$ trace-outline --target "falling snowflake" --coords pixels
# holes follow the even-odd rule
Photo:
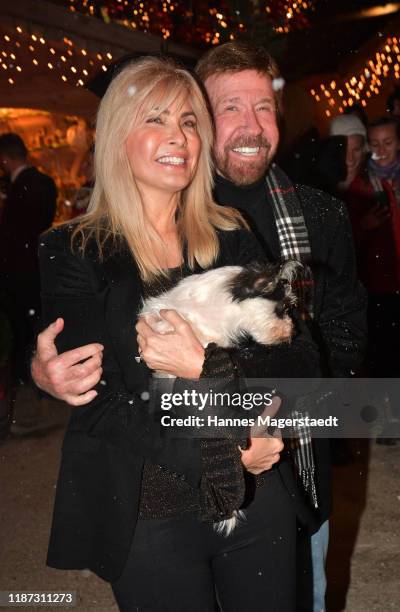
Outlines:
[[[272,81],[272,87],[275,92],[282,90],[285,84],[285,80],[281,77],[277,77],[279,78],[274,78]]]

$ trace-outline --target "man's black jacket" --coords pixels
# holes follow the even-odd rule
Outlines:
[[[341,377],[351,376],[362,360],[366,343],[366,297],[364,289],[358,280],[351,228],[346,207],[342,202],[323,192],[306,186],[296,185],[295,189],[302,209],[309,236],[315,285],[314,292],[314,308],[313,335],[319,346],[326,376]],[[247,187],[238,187],[217,175],[214,192],[218,204],[234,206],[242,212],[262,246],[268,258],[277,261],[281,259],[279,239],[273,211],[273,203],[264,180]],[[316,463],[320,505],[318,518],[322,522],[329,516],[331,505],[329,440],[314,440],[314,450]]]
[[[9,185],[0,224],[0,273],[12,276],[18,274],[22,274],[26,276],[30,274],[38,274],[38,260],[37,253],[39,235],[51,226],[56,210],[57,189],[51,177],[38,171],[35,167],[27,167],[21,171],[15,180]]]

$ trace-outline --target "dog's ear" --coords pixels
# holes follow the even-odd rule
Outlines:
[[[246,299],[257,297],[270,297],[270,294],[276,289],[278,276],[281,266],[278,264],[267,264],[251,263],[243,267],[242,271],[235,276],[230,283],[229,288],[235,301],[242,301]]]
[[[304,272],[305,268],[301,262],[293,260],[290,260],[283,263],[280,270],[279,275],[280,278],[285,280],[291,283],[299,276]]]

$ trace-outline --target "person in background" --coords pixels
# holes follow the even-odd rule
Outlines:
[[[372,376],[387,378],[398,378],[400,374],[400,361],[398,357],[398,348],[400,344],[400,151],[399,119],[385,116],[372,121],[368,130],[368,139],[371,156],[367,164],[368,190],[374,202],[372,209],[375,213],[360,217],[361,225],[358,230],[358,241],[363,245],[360,271],[369,293],[369,363]],[[395,445],[400,439],[397,423],[400,417],[400,411],[397,399],[388,394],[388,425],[377,440],[379,444]]]
[[[341,137],[345,139],[344,157],[346,170],[345,175],[336,185],[337,194],[340,196],[344,192],[349,190],[353,182],[359,174],[365,161],[367,150],[366,144],[367,136],[367,131],[363,122],[355,115],[348,114],[338,116],[333,119],[330,125],[330,137]]]
[[[368,292],[369,301],[368,312],[368,330],[369,334],[368,353],[365,366],[370,376],[383,378],[398,377],[400,373],[399,361],[397,355],[400,338],[400,198],[400,165],[398,124],[395,118],[385,116],[371,122],[368,128],[368,142],[371,155],[367,157],[367,133],[361,123],[354,117],[339,116],[332,121],[331,134],[345,136],[347,140],[347,151],[346,156],[347,178],[338,185],[338,195],[347,204],[352,225],[358,262],[360,277]],[[387,430],[377,439],[378,443],[394,445],[397,437],[389,435]]]
[[[33,338],[34,321],[37,320],[40,310],[40,286],[37,250],[39,235],[52,225],[56,209],[57,190],[53,179],[29,164],[27,148],[21,137],[13,132],[0,135],[0,166],[8,179],[0,225],[0,281],[8,299],[9,309],[7,314],[11,322],[15,342],[14,369],[16,380],[25,382],[30,379],[28,365],[28,348]]]

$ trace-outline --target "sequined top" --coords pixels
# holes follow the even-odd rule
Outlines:
[[[184,515],[199,512],[199,490],[189,485],[185,480],[183,476],[158,465],[154,464],[147,460],[144,465],[142,479],[139,508],[139,519],[158,519]],[[144,285],[145,297],[155,296],[162,292],[170,289],[191,272],[184,266],[170,269],[169,277],[155,280]]]

